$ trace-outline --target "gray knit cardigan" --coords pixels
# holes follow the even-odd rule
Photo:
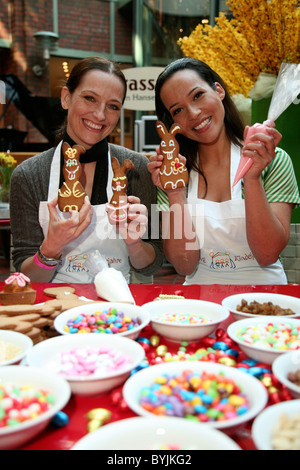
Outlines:
[[[11,181],[10,208],[11,229],[13,244],[12,257],[15,270],[20,271],[22,263],[25,259],[35,254],[42,243],[44,238],[43,232],[39,222],[39,207],[40,201],[47,201],[51,165],[55,148],[50,149],[24,161],[14,169]],[[157,234],[157,225],[155,229],[155,238],[151,237],[151,210],[156,204],[156,189],[152,182],[150,173],[147,168],[148,159],[144,156],[120,146],[109,144],[111,156],[117,157],[121,164],[127,158],[131,159],[135,166],[135,170],[128,173],[128,195],[136,195],[148,209],[149,221],[148,233],[147,237],[143,237],[144,241],[152,244],[156,253],[156,258],[153,264],[142,270],[133,270],[145,276],[151,276],[160,269],[163,259],[162,243]]]

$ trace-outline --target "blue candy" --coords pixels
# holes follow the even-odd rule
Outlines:
[[[215,342],[212,347],[214,348],[212,349],[215,349],[225,351],[230,348],[229,347],[225,342],[218,341],[220,342]]]
[[[52,424],[58,427],[62,427],[66,426],[69,422],[69,418],[67,414],[61,411],[60,411],[52,418],[51,422]]]

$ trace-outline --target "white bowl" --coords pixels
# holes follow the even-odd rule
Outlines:
[[[39,416],[10,427],[6,426],[0,428],[0,450],[7,450],[15,449],[23,445],[35,437],[43,431],[58,412],[63,409],[69,400],[71,393],[69,384],[61,377],[46,370],[17,365],[13,365],[0,368],[0,383],[5,385],[9,383],[18,386],[30,386],[38,390],[44,389],[54,396],[55,401],[49,410]]]
[[[234,381],[235,384],[239,385],[243,393],[245,393],[250,405],[249,410],[242,415],[221,421],[211,421],[204,424],[207,426],[211,426],[229,434],[235,431],[238,427],[243,426],[257,415],[266,405],[268,398],[267,391],[260,381],[251,375],[232,367],[226,366],[220,364],[207,362],[178,362],[174,363],[166,363],[152,366],[148,368],[138,371],[127,380],[123,388],[123,396],[131,410],[138,415],[149,417],[153,417],[153,413],[143,408],[140,403],[140,398],[144,388],[149,388],[154,382],[156,378],[166,374],[171,376],[180,374],[185,370],[190,370],[195,374],[201,375],[205,372],[217,375],[221,373],[226,377]],[[186,418],[179,418],[184,421]]]
[[[221,323],[229,317],[229,310],[216,303],[206,301],[189,299],[179,300],[181,299],[170,300],[172,299],[155,301],[143,305],[149,311],[151,319],[151,325],[153,329],[167,340],[175,342],[190,341],[197,341],[215,331]],[[207,323],[188,323],[184,324],[176,321],[172,322],[164,320],[165,316],[170,314],[175,315],[179,314],[184,315],[197,315],[205,317],[208,321]]]
[[[60,356],[62,352],[68,352],[74,348],[95,348],[108,346],[111,350],[123,356],[128,356],[131,360],[117,371],[104,373],[99,372],[86,376],[70,376],[62,375],[69,383],[73,394],[82,395],[92,395],[104,393],[122,384],[129,376],[132,370],[139,365],[145,356],[145,352],[141,345],[130,339],[114,335],[81,333],[83,334],[65,335],[52,338],[39,343],[30,350],[26,357],[26,361],[29,366],[38,367],[58,373],[61,366],[61,360]]]
[[[300,320],[293,318],[266,316],[268,317],[257,317],[249,319],[239,320],[229,325],[227,332],[231,339],[235,341],[239,345],[241,349],[248,357],[265,364],[272,364],[275,359],[279,356],[290,351],[291,350],[285,349],[272,349],[267,346],[248,344],[238,338],[238,331],[242,328],[252,327],[258,325],[265,325],[269,323],[278,324],[283,324],[288,323],[300,327]]]
[[[213,428],[209,428],[205,425],[180,418],[170,417],[135,417],[111,423],[85,436],[75,444],[72,450],[178,450],[182,449],[187,450],[241,450],[241,448],[230,438],[225,434]],[[177,463],[189,463],[181,457]]]
[[[16,364],[20,363],[25,356],[27,352],[33,345],[33,341],[27,336],[21,333],[13,331],[4,330],[0,330],[0,345],[2,341],[6,343],[11,344],[19,349],[19,352],[8,360],[1,362],[0,360],[0,366],[4,366]]]
[[[295,372],[300,370],[300,348],[299,350],[287,353],[280,356],[273,362],[272,367],[272,372],[277,378],[290,392],[293,398],[300,398],[300,386],[298,386],[294,383],[289,380],[288,377],[289,372]]]
[[[77,307],[67,310],[56,317],[54,324],[55,329],[61,334],[65,335],[72,334],[65,331],[64,328],[69,320],[76,317],[81,314],[92,314],[99,310],[106,310],[110,308],[116,308],[121,311],[127,316],[131,318],[140,318],[141,322],[139,326],[133,328],[125,332],[109,334],[111,336],[115,335],[127,337],[131,339],[136,339],[142,329],[146,327],[150,320],[150,316],[147,310],[142,307],[130,304],[111,302],[96,302],[94,303],[89,303],[85,305]],[[102,334],[108,334],[107,332]]]
[[[248,318],[259,317],[264,317],[264,315],[256,315],[249,313],[244,313],[237,310],[237,306],[240,305],[243,299],[249,303],[256,301],[262,303],[272,302],[274,306],[276,305],[286,309],[289,308],[296,313],[293,315],[287,315],[282,317],[287,318],[300,318],[300,299],[296,297],[286,295],[262,292],[252,292],[250,293],[242,293],[234,295],[227,297],[222,300],[222,305],[227,308],[230,312],[232,317],[237,320]]]
[[[253,423],[252,428],[252,437],[255,445],[258,450],[274,450],[271,444],[272,433],[274,428],[278,423],[282,415],[286,414],[290,418],[300,414],[300,400],[291,400],[283,402],[268,407],[260,414],[256,417]]]

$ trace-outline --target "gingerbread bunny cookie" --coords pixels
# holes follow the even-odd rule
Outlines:
[[[62,147],[64,158],[63,174],[65,180],[58,192],[58,207],[63,212],[68,212],[72,210],[79,211],[83,204],[86,193],[83,187],[79,181],[82,171],[79,159],[81,154],[85,153],[85,149],[79,145],[69,146],[68,142],[63,142]]]
[[[164,190],[181,188],[187,185],[189,178],[188,172],[186,167],[180,160],[178,155],[179,153],[179,145],[174,136],[178,133],[183,133],[181,128],[177,123],[173,123],[169,131],[168,131],[163,123],[157,120],[156,127],[159,137],[161,138],[160,151],[164,158],[162,164],[160,172],[160,180]]]
[[[127,201],[127,194],[128,180],[126,174],[128,170],[132,170],[135,168],[133,162],[127,158],[120,166],[119,160],[112,156],[111,162],[114,175],[112,181],[112,185],[113,195],[110,201],[107,205],[107,211],[109,220],[111,224],[116,225],[127,222],[127,217],[128,209],[129,205]]]

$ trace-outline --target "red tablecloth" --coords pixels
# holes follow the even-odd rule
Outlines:
[[[69,450],[80,439],[87,434],[87,412],[95,408],[104,408],[110,410],[112,414],[110,422],[136,416],[126,405],[121,396],[122,387],[104,395],[88,397],[80,396],[73,396],[63,411],[69,416],[69,422],[66,426],[59,428],[51,425],[36,439],[27,444],[23,449],[32,450]],[[300,285],[274,286],[250,286],[194,285],[190,286],[174,285],[130,285],[131,290],[137,305],[141,305],[154,299],[160,294],[173,294],[179,291],[187,298],[206,300],[221,303],[222,299],[228,296],[243,292],[270,292],[300,297]],[[243,449],[250,450],[255,449],[251,436],[250,426],[238,433],[234,438]],[[76,295],[81,295],[94,300],[98,299],[93,284],[69,284],[76,288]],[[33,283],[33,287],[37,290],[37,303],[49,299],[43,292],[46,287],[52,287],[56,284],[43,284]],[[167,345],[170,352],[176,352],[179,347],[171,343]],[[150,335],[149,328],[147,332],[142,332],[140,336]],[[162,338],[160,344],[166,344]],[[0,290],[3,288],[0,282]]]

